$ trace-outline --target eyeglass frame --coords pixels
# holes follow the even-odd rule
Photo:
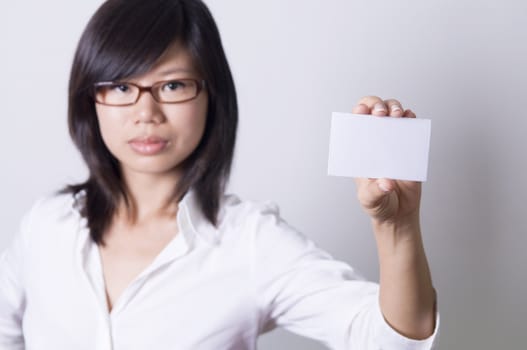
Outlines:
[[[106,81],[94,83],[92,89],[92,96],[95,102],[102,105],[120,107],[135,105],[137,103],[143,92],[149,92],[152,97],[157,103],[162,104],[177,104],[187,102],[196,99],[199,95],[206,87],[206,81],[203,79],[200,80],[191,78],[184,78],[182,79],[173,79],[158,81],[153,84],[149,86],[143,86],[135,83],[124,81]],[[195,95],[193,97],[180,101],[175,102],[171,102],[159,101],[155,94],[151,91],[155,87],[161,85],[165,83],[173,82],[176,81],[193,81],[197,87]],[[125,104],[110,104],[97,101],[96,94],[97,96],[97,88],[106,86],[115,85],[120,85],[118,84],[126,85],[130,85],[140,89],[134,102]]]

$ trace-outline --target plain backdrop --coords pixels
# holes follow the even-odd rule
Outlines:
[[[520,0],[485,1],[477,0],[410,1],[276,0],[257,1],[209,0],[208,4],[217,20],[239,93],[240,123],[235,162],[229,190],[247,199],[271,199],[279,204],[284,217],[339,259],[345,260],[375,281],[378,277],[376,252],[368,219],[358,205],[352,179],[327,177],[328,142],[331,111],[349,111],[361,96],[373,94],[386,98],[396,97],[420,116],[433,119],[429,180],[424,185],[422,208],[423,235],[439,299],[442,326],[440,343],[442,349],[517,349],[525,347],[527,316],[527,224],[526,97],[527,89],[527,2]],[[35,199],[66,184],[84,179],[86,171],[66,132],[66,90],[73,50],[87,21],[102,0],[0,1],[0,136],[0,250],[4,249],[17,229],[21,217]],[[259,339],[260,349],[323,349],[319,344],[278,330]]]

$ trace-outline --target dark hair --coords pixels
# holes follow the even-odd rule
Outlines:
[[[85,194],[79,204],[82,216],[86,218],[92,239],[98,244],[104,244],[103,234],[110,224],[120,199],[124,199],[129,212],[134,212],[133,204],[126,191],[118,161],[108,150],[101,137],[92,92],[93,83],[116,80],[148,72],[170,45],[177,41],[189,52],[197,69],[205,80],[208,94],[208,109],[204,134],[197,148],[183,163],[183,175],[174,190],[173,200],[178,202],[191,187],[195,193],[200,207],[206,219],[216,226],[220,203],[229,175],[234,151],[238,114],[235,87],[216,24],[206,5],[199,0],[107,0],[94,14],[81,36],[72,65],[69,84],[68,122],[70,135],[88,165],[89,177],[84,183],[66,186],[61,193]]]

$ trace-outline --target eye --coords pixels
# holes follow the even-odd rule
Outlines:
[[[185,83],[181,81],[171,81],[166,83],[165,83],[162,88],[166,91],[176,91],[174,90],[185,88]]]
[[[122,92],[124,93],[129,91],[130,90],[130,86],[127,84],[116,84],[111,86],[111,90],[113,90],[117,92]]]

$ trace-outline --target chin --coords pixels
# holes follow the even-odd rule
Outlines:
[[[171,164],[167,164],[166,162],[152,161],[146,162],[139,162],[135,164],[129,164],[124,166],[124,171],[128,172],[144,174],[159,175],[166,175],[173,174],[175,175],[181,172],[181,167],[179,163]]]

